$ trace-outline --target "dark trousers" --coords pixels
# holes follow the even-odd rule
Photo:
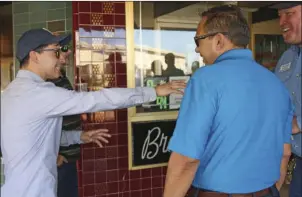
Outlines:
[[[296,165],[293,172],[292,179],[290,185],[289,193],[289,197],[302,197],[302,158],[300,157],[298,158],[297,156],[296,161]]]
[[[280,197],[280,196],[279,192],[275,186],[272,186],[270,189],[270,194],[262,196],[260,197]],[[187,197],[207,197],[206,193],[198,195],[199,194],[198,191],[194,191],[194,193],[191,193],[186,196]],[[223,196],[218,194],[220,193],[215,193],[218,195],[208,195],[212,197],[214,196],[218,196],[216,197]],[[225,196],[231,197],[234,195],[231,194],[229,194]],[[202,191],[211,192],[211,193],[214,191],[204,190]],[[254,197],[254,195],[249,195],[249,197]]]
[[[57,197],[78,197],[78,180],[77,173],[76,162],[72,162],[68,163],[64,163],[62,166],[58,167],[58,184]]]

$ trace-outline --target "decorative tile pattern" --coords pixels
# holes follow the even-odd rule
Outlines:
[[[92,38],[92,48],[95,50],[101,50],[103,47],[103,39],[101,38]]]
[[[91,16],[92,24],[95,25],[103,25],[103,15],[99,13],[92,13]]]
[[[114,37],[115,34],[114,30],[115,28],[111,26],[104,26],[104,37]]]
[[[110,14],[114,13],[114,2],[103,2],[103,13],[108,14]]]
[[[101,66],[98,64],[93,64],[92,67],[92,74],[95,75],[99,75],[103,74],[103,70],[102,66]]]

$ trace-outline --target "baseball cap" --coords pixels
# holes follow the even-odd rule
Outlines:
[[[22,34],[22,35],[18,41],[17,46],[16,56],[17,58],[20,62],[26,58],[30,52],[34,50],[43,45],[54,44],[66,45],[67,44],[71,41],[71,36],[70,34],[66,35],[55,36],[48,30],[43,28],[41,29],[33,29],[29,30]]]
[[[287,2],[283,2],[275,3],[270,6],[270,8],[279,9],[286,9],[294,7],[300,5],[302,5],[302,3],[298,1],[297,2],[289,1]]]

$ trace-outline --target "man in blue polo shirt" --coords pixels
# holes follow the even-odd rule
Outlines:
[[[289,91],[293,102],[295,106],[295,117],[293,123],[293,133],[292,137],[291,148],[296,164],[294,169],[293,174],[292,180],[290,186],[290,197],[302,197],[302,148],[301,143],[302,139],[301,128],[301,83],[301,56],[302,52],[301,48],[302,44],[302,33],[301,18],[302,2],[284,2],[280,3],[276,3],[271,7],[278,9],[280,19],[279,21],[281,29],[285,43],[292,45],[282,56],[278,62],[275,71],[276,74],[281,80],[285,85]],[[285,165],[283,174],[285,174],[288,160],[283,163],[284,167]]]
[[[284,143],[290,144],[291,129],[293,117],[293,108],[289,94],[282,82],[271,72],[262,66],[256,63],[252,56],[252,52],[246,48],[250,40],[250,31],[247,23],[240,10],[235,6],[219,6],[204,12],[195,37],[196,49],[203,58],[207,66],[196,71],[188,83],[181,106],[175,130],[168,147],[172,152],[168,166],[164,197],[182,197],[186,195],[192,197],[230,197],[277,197],[279,193],[275,186],[280,176],[280,165],[283,154]]]

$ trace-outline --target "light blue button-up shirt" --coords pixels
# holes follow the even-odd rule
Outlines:
[[[285,85],[290,93],[292,101],[295,107],[295,114],[297,118],[298,125],[301,131],[301,107],[302,109],[301,102],[301,65],[302,64],[301,57],[302,51],[301,47],[295,46],[291,46],[288,50],[284,52],[284,53],[278,62],[277,67],[276,65],[275,73]],[[302,148],[301,144],[302,138],[301,140],[302,134],[300,133],[292,136],[292,152],[298,156],[302,157]]]
[[[156,100],[156,91],[152,88],[136,88],[132,89],[118,88],[105,89],[95,92],[80,92],[70,91],[63,88],[57,87],[51,82],[46,82],[37,75],[29,71],[24,70],[20,70],[17,75],[16,79],[5,89],[1,96],[1,147],[3,155],[5,179],[5,183],[1,189],[1,197],[56,197],[57,168],[56,164],[60,143],[60,138],[62,139],[61,144],[66,145],[74,143],[79,143],[80,132],[75,132],[69,136],[61,136],[62,120],[62,116],[123,108]],[[67,135],[71,132],[63,132]]]

